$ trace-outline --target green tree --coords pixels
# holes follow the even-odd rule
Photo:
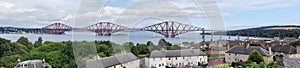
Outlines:
[[[39,37],[37,41],[35,41],[34,46],[36,48],[42,46],[42,41],[43,43],[42,37]]]
[[[108,57],[102,52],[98,53],[99,56],[102,57]]]
[[[27,49],[24,45],[16,43],[5,43],[1,45],[0,46],[0,53],[1,53],[0,57],[14,55],[21,54],[25,54],[28,52],[26,51]]]
[[[26,60],[39,59],[46,59],[46,54],[48,53],[44,52],[42,52],[35,50],[31,50],[33,51],[29,51],[31,52],[29,53],[24,56],[23,55],[24,59],[22,60]]]
[[[168,46],[172,46],[172,44],[168,42],[164,39],[160,39],[158,43],[158,46],[162,46],[163,47]]]
[[[138,46],[130,46],[130,49],[131,53],[132,53],[137,56],[139,55],[139,51],[137,47]]]
[[[24,44],[22,45],[29,46],[31,44],[28,39],[29,38],[24,37],[20,37],[17,41],[17,43]]]
[[[64,64],[68,64],[68,63],[64,61],[68,58],[66,57],[65,59],[63,56],[59,51],[52,51],[54,52],[47,53],[46,57],[47,56],[48,57],[44,60],[47,60],[45,61],[54,67],[61,68],[62,68]]]
[[[102,53],[106,55],[104,56],[111,56],[113,52],[112,46],[111,48],[110,46],[103,44],[97,44],[96,47],[98,53],[104,52]]]
[[[47,63],[48,63],[53,66],[51,67],[66,68],[72,68],[76,67],[75,61],[74,59],[72,43],[71,41],[66,41],[68,42],[49,42],[46,44],[42,44],[44,45],[36,49],[38,50],[36,51],[31,52],[30,56],[27,58],[32,59],[45,59]],[[80,47],[82,48],[85,46]],[[86,50],[85,52],[87,52]]]
[[[137,44],[137,48],[139,52],[139,54],[146,54],[150,53],[149,46],[145,44]]]
[[[7,43],[10,43],[10,40],[4,39],[5,38],[0,38],[0,45]]]
[[[261,62],[262,62],[264,63],[264,59],[262,55],[256,50],[253,50],[250,54],[247,61],[254,62],[258,63],[257,64]]]
[[[12,68],[19,62],[16,60],[23,58],[19,55],[12,55],[10,56],[1,57],[0,60],[0,67],[3,66],[8,68]]]

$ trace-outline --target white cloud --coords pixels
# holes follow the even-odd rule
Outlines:
[[[23,0],[19,1],[13,0],[2,0],[4,1],[0,1],[0,21],[1,25],[0,27],[5,26],[24,27],[28,27],[26,28],[33,27],[37,27],[35,28],[43,27],[43,26],[51,24],[55,22],[60,22],[68,24],[69,24],[73,23],[71,21],[72,16],[74,16],[76,8],[77,3],[78,5],[79,0],[76,2],[77,1],[73,1],[71,2],[67,0],[52,0],[48,1],[32,0]]]
[[[14,4],[8,2],[2,1],[0,1],[0,7],[6,9],[10,8],[14,6]]]
[[[204,21],[203,14],[202,10],[193,3],[193,0],[171,0],[171,4],[167,4],[163,2],[159,2],[155,5],[147,3],[143,4],[142,3],[126,9],[124,6],[114,7],[108,6],[102,9],[104,9],[99,19],[100,11],[100,7],[104,5],[105,0],[82,0],[84,1],[76,0],[29,0],[4,0],[0,2],[0,22],[2,25],[0,27],[6,25],[11,25],[19,27],[28,27],[24,25],[36,26],[40,26],[39,27],[54,23],[55,22],[61,22],[69,25],[73,23],[72,20],[76,19],[76,23],[83,23],[76,26],[81,27],[90,25],[100,21],[110,21],[115,22],[119,17],[119,21],[122,17],[125,20],[135,19],[141,17],[150,16],[156,16],[168,14],[172,16],[160,16],[163,17],[183,17],[186,13],[190,19],[196,21],[194,22]],[[222,9],[223,15],[228,16],[236,14],[234,13],[239,13],[248,11],[265,10],[271,9],[286,8],[291,7],[298,6],[300,2],[299,0],[218,0],[218,4]],[[214,11],[210,11],[212,12],[205,12],[210,15],[214,15]],[[139,2],[139,0],[131,0],[129,1],[135,2]],[[75,16],[75,12],[78,12],[77,16]],[[136,8],[143,8],[141,9],[134,9]],[[129,22],[135,22],[133,21],[126,21]],[[136,12],[130,12],[134,10]],[[159,1],[155,0],[152,2]],[[78,7],[78,11],[76,10]],[[113,0],[111,1],[117,1]],[[141,21],[137,20],[135,21]]]

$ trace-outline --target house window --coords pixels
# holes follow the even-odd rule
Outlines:
[[[231,55],[230,53],[229,55]]]
[[[161,67],[161,64],[159,64],[159,67]]]
[[[171,58],[168,59],[171,60]]]
[[[177,56],[175,59],[177,60]]]
[[[185,57],[182,58],[185,59]]]
[[[163,62],[162,65],[163,66],[164,66]]]

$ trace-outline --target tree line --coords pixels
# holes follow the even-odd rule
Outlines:
[[[43,41],[42,37],[39,37],[38,40],[33,43],[32,43],[25,37],[21,37],[15,42],[13,42],[9,40],[2,38],[0,38],[0,68],[2,67],[11,68],[15,66],[18,62],[17,60],[19,59],[23,61],[28,60],[41,59],[45,59],[46,63],[50,64],[52,67],[63,68],[75,68],[77,67],[76,63],[81,61],[79,60],[75,60],[74,53],[78,53],[77,52],[73,52],[73,44],[80,43],[91,43],[96,46],[95,47],[97,52],[100,57],[107,57],[112,55],[118,52],[122,51],[122,49],[126,49],[125,47],[127,47],[127,52],[131,52],[136,55],[139,56],[147,54],[154,50],[158,50],[163,48],[168,49],[175,47],[175,46],[168,42],[163,39],[160,40],[158,44],[155,45],[154,43],[150,41],[145,44],[138,44],[140,43],[135,44],[131,42],[126,43],[121,45],[120,44],[116,44],[112,42],[108,41],[89,41],[91,42],[83,41],[79,41],[81,42],[75,41],[76,42],[69,41],[57,42],[47,41]],[[86,46],[79,47],[77,47],[82,49],[80,50],[88,50],[84,48],[92,47],[88,45],[84,45]],[[77,54],[82,54],[90,52],[88,51],[79,51],[81,52]]]
[[[298,38],[300,34],[300,29],[295,29],[291,30],[245,30],[229,31],[228,30],[227,35],[235,36],[237,35],[244,36],[259,37],[264,37],[271,38],[278,37],[282,38],[287,37],[291,37]]]

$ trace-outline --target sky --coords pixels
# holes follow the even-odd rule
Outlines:
[[[214,16],[214,14],[209,14],[209,12],[204,12],[198,5],[194,0],[108,0],[110,1],[102,0],[0,0],[0,27],[13,27],[36,28],[41,28],[50,24],[58,22],[72,26],[77,28],[88,26],[94,24],[98,22],[105,21],[116,23],[125,26],[131,23],[131,27],[143,27],[149,25],[158,23],[162,20],[174,20],[178,22],[189,24],[200,27],[208,28],[212,28],[217,27],[210,24],[205,17],[210,16]],[[300,0],[218,0],[216,1],[222,16],[224,19],[223,23],[227,30],[232,30],[241,29],[264,26],[275,25],[300,25]],[[209,15],[202,15],[206,13]]]

